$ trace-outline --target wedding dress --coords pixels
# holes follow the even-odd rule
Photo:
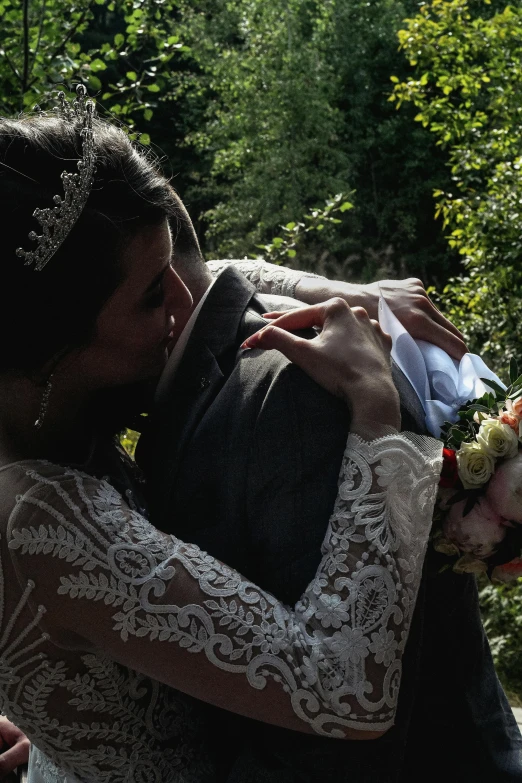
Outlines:
[[[441,446],[436,440],[403,434],[392,434],[368,443],[350,434],[340,472],[338,495],[323,543],[323,558],[314,579],[293,610],[196,547],[157,531],[133,505],[131,493],[120,494],[108,481],[91,476],[88,464],[82,471],[42,461],[24,461],[0,467],[0,706],[5,714],[28,735],[33,744],[31,765],[45,783],[156,783],[213,781],[212,761],[203,755],[196,709],[182,691],[266,719],[279,717],[290,728],[308,727],[323,736],[342,736],[343,728],[382,732],[393,724],[401,672],[401,663],[418,589],[441,465]]]

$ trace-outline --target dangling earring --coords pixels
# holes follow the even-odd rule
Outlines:
[[[35,428],[40,431],[48,408],[49,399],[52,389],[52,382],[53,374],[51,374],[48,379],[42,397],[39,410],[38,417],[34,423]]]

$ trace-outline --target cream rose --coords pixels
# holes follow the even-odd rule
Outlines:
[[[481,424],[477,438],[477,443],[494,458],[513,458],[518,452],[519,445],[517,436],[510,426],[496,419],[487,419]]]
[[[469,489],[476,489],[484,485],[491,477],[494,471],[495,462],[493,457],[477,442],[462,444],[456,454],[459,473],[464,488]]]

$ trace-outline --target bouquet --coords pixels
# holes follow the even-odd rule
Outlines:
[[[444,442],[443,461],[433,539],[435,549],[453,558],[453,570],[462,573],[487,573],[493,581],[507,582],[522,576],[522,377],[519,373],[516,361],[512,359],[510,366],[510,385],[506,390],[492,380],[481,379],[489,390],[480,398],[469,401],[459,410],[457,423],[446,422],[442,429],[441,436]]]

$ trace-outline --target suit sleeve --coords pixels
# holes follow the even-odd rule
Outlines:
[[[324,532],[336,496],[338,475],[350,422],[350,415],[346,406],[324,390],[294,365],[288,364],[282,368],[271,384],[259,412],[254,431],[249,460],[247,493],[249,533],[251,537],[251,549],[255,554],[255,576],[268,589],[290,604],[296,600],[314,573],[320,558]]]

